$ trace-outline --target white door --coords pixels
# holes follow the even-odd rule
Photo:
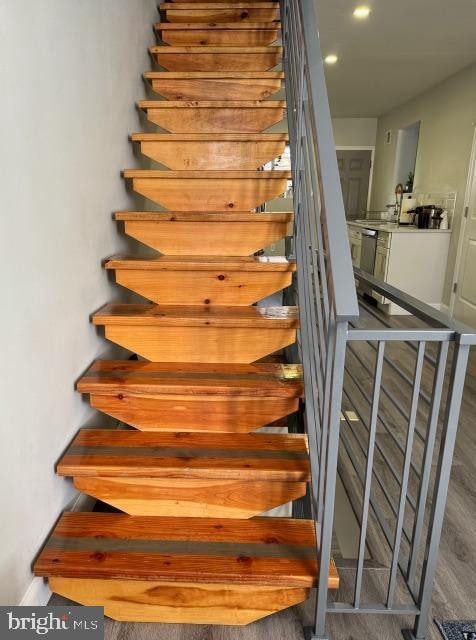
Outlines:
[[[471,174],[468,188],[467,211],[466,223],[463,235],[459,270],[456,288],[454,307],[453,314],[455,318],[473,327],[476,327],[476,162],[472,162]],[[476,135],[475,137],[475,152],[476,150]]]

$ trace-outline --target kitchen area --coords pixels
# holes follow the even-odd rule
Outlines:
[[[457,192],[423,192],[415,188],[415,174],[418,169],[418,153],[421,122],[417,122],[396,131],[388,131],[384,133],[389,142],[395,137],[393,148],[393,170],[389,170],[387,161],[386,181],[388,193],[372,194],[373,178],[378,171],[379,155],[368,152],[368,156],[360,150],[336,150],[347,221],[348,233],[352,262],[355,267],[439,309],[444,308],[445,288]],[[405,313],[402,309],[356,279],[356,283],[360,294],[389,315]],[[384,206],[377,206],[385,200]]]
[[[443,298],[447,263],[452,230],[448,228],[449,208],[454,202],[451,194],[440,195],[440,201],[445,207],[436,205],[431,199],[431,194],[403,194],[399,183],[396,190],[396,202],[384,211],[365,211],[362,218],[347,220],[348,234],[353,265],[381,280],[439,309]],[[402,309],[384,298],[379,294],[357,283],[359,291],[377,304],[384,311],[390,315],[404,313]]]

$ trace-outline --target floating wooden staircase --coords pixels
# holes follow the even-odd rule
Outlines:
[[[278,2],[215,2],[167,2],[160,6],[168,21],[154,26],[165,45],[151,48],[152,58],[166,70],[147,72],[144,79],[165,99],[139,102],[148,119],[166,132],[132,134],[143,155],[164,168],[125,170],[124,177],[132,181],[133,190],[169,211],[125,211],[114,214],[124,232],[160,254],[110,257],[104,267],[114,272],[117,283],[146,298],[150,302],[107,305],[92,315],[93,324],[103,328],[105,337],[140,359],[96,361],[78,382],[78,392],[89,395],[91,407],[122,422],[121,429],[81,429],[58,462],[57,474],[72,477],[76,487],[122,513],[64,513],[36,562],[35,575],[47,576],[52,591],[83,604],[104,606],[107,615],[118,620],[213,624],[245,624],[305,600],[319,573],[314,521],[264,517],[260,514],[304,496],[310,476],[307,441],[304,435],[256,432],[260,428],[279,423],[298,410],[303,391],[301,366],[265,360],[295,342],[299,322],[296,307],[253,306],[256,302],[290,285],[296,265],[283,258],[256,257],[255,253],[289,234],[294,214],[256,211],[263,203],[286,192],[290,171],[262,171],[263,166],[283,153],[288,135],[264,132],[283,118],[285,102],[270,98],[282,87],[283,73],[272,69],[281,61],[282,47],[272,45],[279,33]],[[334,564],[324,568],[331,588],[339,586]]]

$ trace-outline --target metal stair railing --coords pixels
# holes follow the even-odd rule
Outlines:
[[[319,39],[315,0],[280,0],[295,215],[294,250],[297,262],[297,301],[300,311],[299,348],[305,384],[304,419],[309,440],[311,467],[311,506],[316,525],[320,571],[318,578],[314,626],[306,633],[314,640],[327,640],[326,624],[327,614],[350,613],[416,616],[413,631],[403,631],[407,638],[422,640],[426,639],[431,599],[470,346],[476,343],[476,332],[456,322],[436,310],[352,266]],[[338,472],[357,514],[359,530],[358,551],[352,584],[342,584],[337,595],[328,593],[337,476]],[[358,300],[355,279],[404,309],[410,316],[395,326],[373,307]],[[387,578],[372,586],[366,576],[366,559],[370,551],[387,570]]]

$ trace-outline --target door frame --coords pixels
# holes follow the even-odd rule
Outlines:
[[[476,122],[473,122],[473,138],[472,147],[469,164],[468,173],[462,211],[462,216],[459,233],[457,250],[451,285],[450,303],[448,310],[449,315],[453,316],[456,297],[455,285],[457,285],[460,275],[465,233],[467,224],[467,218],[464,214],[465,210],[469,205],[473,181],[476,180]]]
[[[371,151],[371,166],[370,170],[368,191],[367,204],[367,209],[371,208],[370,207],[371,194],[373,178],[374,164],[375,149],[375,145],[371,146],[360,145],[352,146],[348,146],[336,145],[335,148],[336,151],[350,151],[365,150]]]

